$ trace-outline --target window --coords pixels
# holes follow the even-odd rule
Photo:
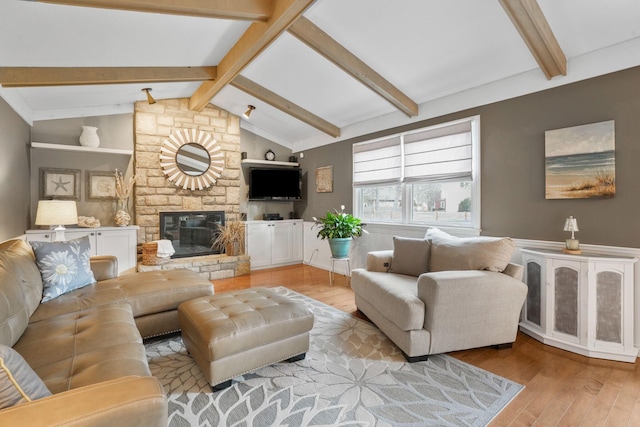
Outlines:
[[[468,227],[479,229],[480,224],[479,141],[479,116],[412,131],[376,140],[353,144],[353,167],[354,209],[357,216],[369,223],[387,223]]]

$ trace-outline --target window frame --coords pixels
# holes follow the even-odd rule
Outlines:
[[[402,169],[404,170],[404,139],[405,135],[434,130],[463,123],[471,123],[471,150],[472,154],[471,179],[471,218],[469,224],[457,225],[452,223],[432,222],[412,222],[411,217],[412,205],[406,201],[412,200],[411,185],[426,181],[404,181],[404,171],[400,182],[402,198],[401,222],[367,221],[367,224],[396,227],[400,226],[409,227],[422,227],[437,226],[441,228],[449,228],[459,230],[468,230],[475,234],[479,234],[481,223],[481,184],[480,115],[469,117],[403,132],[389,135],[383,137],[357,143],[352,150],[352,166],[355,170],[353,153],[356,145],[362,145],[392,138],[399,137],[400,141],[402,157]],[[352,175],[352,199],[354,210],[354,215],[361,216],[362,210],[359,189],[367,187],[367,184],[355,184]],[[369,185],[373,187],[393,185],[392,181],[386,184],[378,182]],[[449,182],[463,182],[454,180]]]

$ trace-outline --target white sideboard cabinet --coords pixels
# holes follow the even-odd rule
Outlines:
[[[525,269],[524,278],[529,289],[522,315],[520,327],[523,332],[546,344],[591,357],[629,362],[635,362],[638,353],[634,346],[634,308],[634,264],[637,258],[617,257],[592,254],[570,255],[559,252],[527,249],[522,249],[522,261]]]
[[[137,234],[138,226],[127,226],[125,227],[72,228],[68,228],[65,232],[65,239],[70,240],[85,236],[89,236],[92,256],[101,255],[112,255],[117,257],[118,261],[118,273],[131,272],[135,271],[137,260]],[[26,230],[26,242],[37,241],[52,241],[55,234],[54,230]]]
[[[277,220],[275,221],[247,221],[245,231],[246,249],[247,253],[251,258],[250,262],[252,270],[256,270],[278,266],[301,263],[303,259],[303,220]]]

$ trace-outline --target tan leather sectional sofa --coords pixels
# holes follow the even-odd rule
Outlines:
[[[77,426],[159,426],[167,424],[167,400],[161,384],[150,374],[142,338],[179,330],[177,308],[180,303],[194,298],[213,294],[213,284],[196,273],[185,269],[138,273],[117,277],[117,261],[115,257],[91,257],[91,267],[97,283],[70,292],[42,304],[43,283],[31,247],[23,240],[11,240],[0,244],[0,343],[14,348],[44,382],[53,395],[0,410],[0,426],[72,425]]]

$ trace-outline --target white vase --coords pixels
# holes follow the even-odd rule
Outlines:
[[[100,144],[100,140],[97,132],[98,128],[91,126],[82,126],[83,130],[79,140],[81,146],[97,148]]]

